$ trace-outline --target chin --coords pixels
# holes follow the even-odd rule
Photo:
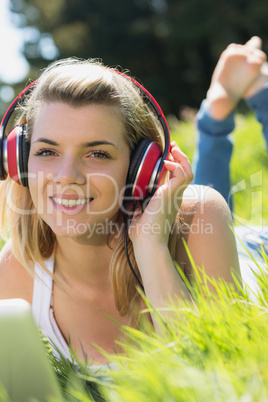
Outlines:
[[[45,222],[50,226],[51,230],[55,233],[56,237],[67,238],[73,239],[79,242],[94,244],[102,244],[107,241],[110,237],[117,238],[120,234],[123,227],[122,223],[118,223],[118,210],[117,213],[113,215],[108,217],[104,217],[103,220],[97,219],[88,219],[87,222],[84,220],[79,220],[74,217],[70,216],[66,219],[62,220],[62,222],[49,221]]]

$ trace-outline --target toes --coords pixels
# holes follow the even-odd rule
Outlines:
[[[246,44],[247,47],[253,49],[261,49],[262,45],[262,41],[260,37],[256,36],[253,36]]]

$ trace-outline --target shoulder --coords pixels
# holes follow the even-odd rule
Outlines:
[[[32,300],[33,284],[33,278],[23,265],[18,261],[14,255],[12,248],[12,242],[9,240],[2,249],[0,253],[0,299],[21,298],[27,300],[30,304]]]
[[[232,218],[230,210],[225,200],[219,192],[207,186],[203,186],[191,185],[185,192],[180,213],[180,236],[185,239],[189,250],[197,266],[204,266],[207,273],[211,276],[217,277],[220,276],[225,278],[226,280],[231,281],[231,272],[233,271],[239,274],[239,264],[234,233],[232,226]],[[180,253],[185,253],[182,243],[180,246]]]
[[[228,205],[223,197],[219,192],[212,188],[207,186],[197,185],[191,185],[186,189],[184,193],[181,207],[180,212],[183,221],[190,225],[198,220],[201,225],[201,220],[204,222],[210,222],[214,224],[221,221],[227,222],[232,225],[232,218],[230,210]]]

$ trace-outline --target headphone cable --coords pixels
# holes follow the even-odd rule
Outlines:
[[[127,222],[127,226],[126,228],[124,246],[125,244],[125,252],[128,264],[135,278],[143,292],[144,292],[144,288],[133,267],[130,260],[128,251],[127,242],[128,235],[129,231],[129,228],[133,218],[138,200],[136,199],[134,199],[133,204],[133,210],[130,217]]]

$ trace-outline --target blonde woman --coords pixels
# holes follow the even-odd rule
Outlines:
[[[70,343],[78,358],[85,359],[90,363],[105,364],[107,358],[93,345],[97,345],[109,352],[120,351],[116,341],[121,335],[117,323],[138,326],[143,303],[137,288],[142,286],[146,296],[155,308],[161,308],[172,298],[190,298],[190,294],[177,271],[175,263],[179,264],[188,278],[192,279],[192,268],[183,244],[184,237],[197,266],[204,266],[209,276],[232,282],[232,272],[239,272],[239,268],[234,237],[230,229],[231,217],[225,200],[214,190],[204,187],[188,186],[193,177],[189,160],[173,141],[163,167],[164,172],[157,190],[152,192],[145,203],[138,197],[124,199],[131,157],[141,140],[153,141],[162,152],[167,144],[159,119],[141,93],[139,86],[128,77],[103,66],[100,62],[69,59],[54,63],[45,70],[24,101],[22,118],[29,148],[26,164],[27,183],[21,186],[6,173],[5,180],[1,183],[2,231],[9,238],[1,252],[0,267],[0,298],[22,298],[32,304],[33,314],[39,327],[52,341],[66,358],[70,358],[68,347]],[[129,217],[133,212],[134,216],[128,229],[127,254],[124,245]]]

